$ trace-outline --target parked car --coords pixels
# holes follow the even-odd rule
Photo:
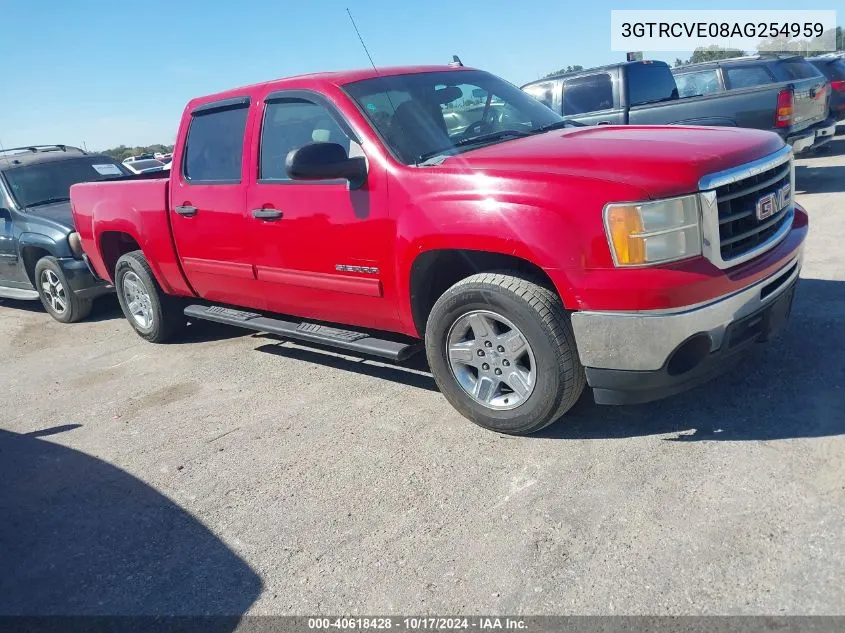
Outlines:
[[[418,350],[423,339],[429,365],[443,396],[471,421],[503,433],[529,434],[551,423],[573,406],[587,383],[599,403],[645,402],[684,390],[720,373],[756,343],[771,338],[787,321],[808,227],[807,213],[794,202],[792,152],[776,134],[754,130],[700,127],[583,127],[566,131],[567,121],[512,85],[488,73],[463,67],[435,66],[341,72],[276,80],[192,100],[182,114],[170,176],[127,183],[81,183],[70,190],[77,227],[97,274],[114,282],[124,314],[135,331],[147,341],[166,342],[190,319],[210,320],[399,361]],[[483,112],[477,121],[450,135],[443,113],[477,105],[476,100],[508,108],[508,122]]]
[[[91,273],[82,250],[78,233],[74,229],[68,191],[74,183],[122,178],[130,173],[118,163],[104,155],[90,155],[77,148],[62,145],[15,148],[0,152],[0,293],[0,297],[25,300],[40,299],[45,308],[56,320],[67,323],[81,320],[89,314],[94,298],[111,291],[111,287]]]
[[[716,94],[756,88],[763,86],[791,86],[791,104],[789,93],[781,91],[778,95],[778,123],[783,119],[791,122],[792,131],[814,131],[815,135],[811,147],[817,149],[830,142],[835,134],[836,120],[830,117],[828,105],[831,100],[831,87],[822,73],[804,58],[793,55],[756,55],[683,66],[673,70],[682,97],[689,93]]]
[[[136,160],[123,164],[128,170],[135,174],[140,174],[161,171],[164,169],[164,163],[154,159],[136,159]]]
[[[845,56],[836,54],[810,58],[806,60],[811,63],[829,80],[832,91],[830,102],[830,114],[831,118],[842,121],[845,120]]]
[[[156,159],[155,155],[152,153],[142,153],[141,155],[128,157],[122,161],[124,165],[138,161]]]
[[[824,78],[812,71],[812,77],[786,79],[753,85],[742,85],[729,79],[727,84],[722,83],[719,63],[681,67],[676,77],[665,62],[647,60],[622,63],[570,73],[525,84],[523,89],[568,119],[587,124],[611,124],[638,125],[669,124],[731,126],[770,130],[779,134],[798,153],[810,148],[816,141],[817,132],[821,137],[830,132],[832,122],[826,122],[826,91]],[[772,59],[760,64],[791,66],[791,62]],[[694,80],[680,73],[709,73]]]

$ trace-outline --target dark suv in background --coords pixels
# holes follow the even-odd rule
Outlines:
[[[830,103],[830,116],[840,121],[845,120],[845,54],[836,54],[810,58],[806,60],[811,63],[829,80],[832,91]]]
[[[816,67],[803,57],[792,55],[756,55],[682,66],[673,69],[680,97],[688,97],[697,95],[722,94],[756,89],[762,86],[782,86],[778,96],[777,122],[781,120],[781,116],[788,116],[792,128],[806,132],[813,132],[814,138],[805,140],[807,147],[818,148],[830,142],[835,135],[836,121],[830,117],[829,106],[832,91],[827,79]],[[797,153],[805,148],[792,143]]]
[[[127,177],[131,174],[120,164],[105,155],[90,155],[80,149],[63,145],[21,147],[0,151],[0,297],[25,300],[40,299],[47,311],[58,321],[68,323],[81,320],[90,313],[94,298],[111,291],[111,286],[96,278],[89,268],[73,223],[69,195],[71,184]]]

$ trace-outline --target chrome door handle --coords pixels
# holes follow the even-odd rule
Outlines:
[[[262,208],[258,209],[252,209],[252,216],[257,219],[268,220],[275,220],[283,218],[283,213],[277,209],[267,208]]]
[[[191,217],[195,216],[198,212],[198,208],[191,206],[184,205],[182,206],[177,206],[174,210],[176,213],[185,217]]]

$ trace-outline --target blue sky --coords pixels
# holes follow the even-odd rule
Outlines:
[[[239,0],[118,0],[114,2],[88,0],[0,0],[3,29],[2,97],[0,101],[0,140],[6,147],[36,143],[88,144],[89,149],[173,141],[184,102],[192,97],[240,85],[307,72],[365,67],[369,65],[344,10],[349,6],[377,65],[445,63],[457,52],[467,65],[483,68],[519,84],[569,64],[592,66],[622,60],[623,54],[609,51],[610,9],[696,8],[664,0],[632,2],[541,0],[484,0],[459,2],[439,0]],[[766,2],[704,3],[698,8],[796,9],[794,1],[770,0]],[[812,9],[841,9],[841,0],[822,0],[813,4]],[[654,53],[649,58],[672,60],[681,53]]]

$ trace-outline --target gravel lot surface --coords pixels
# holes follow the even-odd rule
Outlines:
[[[585,396],[568,417],[536,438],[510,438],[482,430],[457,415],[438,392],[420,359],[403,369],[212,325],[191,326],[181,343],[158,347],[142,341],[123,320],[113,296],[100,300],[92,320],[69,327],[52,321],[36,303],[0,302],[0,378],[6,394],[0,425],[0,613],[282,613],[771,614],[844,614],[845,598],[845,136],[839,136],[828,153],[797,161],[798,198],[812,216],[806,258],[790,326],[782,337],[728,374],[697,390],[654,404],[621,408],[597,407]]]

